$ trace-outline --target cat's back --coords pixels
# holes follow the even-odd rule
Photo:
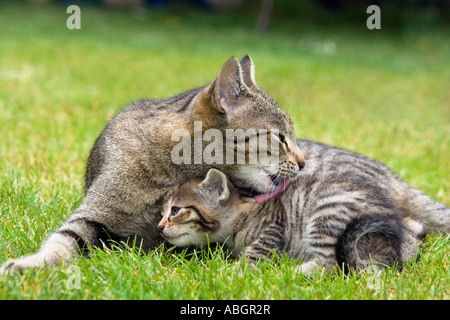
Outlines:
[[[183,92],[175,96],[165,99],[144,99],[134,102],[121,110],[113,117],[105,127],[95,142],[90,152],[87,163],[85,177],[85,191],[89,189],[93,182],[107,165],[109,158],[119,155],[135,159],[146,155],[147,148],[151,147],[152,150],[164,149],[160,138],[163,132],[163,128],[177,127],[177,122],[185,117],[189,106],[195,97],[204,87],[200,87]]]
[[[120,111],[115,118],[119,118],[121,123],[123,119],[130,118],[142,121],[148,118],[154,118],[158,119],[163,118],[167,120],[171,118],[167,115],[170,114],[174,117],[184,114],[187,110],[190,104],[195,97],[204,87],[191,89],[166,99],[143,99],[135,102]]]
[[[355,177],[372,181],[376,185],[381,186],[385,184],[389,184],[392,180],[398,180],[397,175],[381,162],[370,158],[356,152],[313,141],[298,139],[297,144],[304,154],[306,165],[301,175],[348,176]]]
[[[134,102],[117,113],[106,128],[104,133],[111,136],[123,134],[123,131],[128,130],[137,134],[142,130],[160,130],[163,125],[176,122],[185,117],[188,112],[190,106],[194,99],[204,87],[199,87],[181,93],[172,97],[164,99],[144,99]]]

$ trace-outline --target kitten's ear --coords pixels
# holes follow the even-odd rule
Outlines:
[[[242,95],[243,91],[247,90],[242,77],[241,69],[241,65],[236,57],[231,57],[223,66],[216,78],[211,85],[209,90],[209,94],[211,97],[212,103],[220,112],[229,114],[238,109],[245,104],[245,100]]]
[[[252,60],[250,56],[246,55],[240,62],[242,77],[245,84],[247,86],[250,88],[255,87],[257,87],[255,79],[254,70],[254,65]]]
[[[207,174],[204,180],[200,183],[200,187],[208,192],[207,194],[210,199],[212,203],[222,203],[228,199],[230,195],[230,192],[228,186],[227,178],[225,174],[220,171],[216,169],[210,169]]]

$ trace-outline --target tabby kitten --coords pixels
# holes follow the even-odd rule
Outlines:
[[[330,272],[333,267],[345,265],[349,267],[363,269],[370,266],[379,269],[413,259],[416,255],[416,250],[421,248],[425,230],[424,225],[407,217],[403,218],[399,213],[400,209],[386,191],[374,180],[363,179],[356,174],[352,176],[345,172],[335,175],[307,172],[309,161],[307,157],[307,167],[282,195],[261,203],[241,195],[223,173],[213,168],[207,174],[205,179],[193,179],[179,185],[172,191],[164,205],[163,217],[157,228],[166,240],[177,246],[197,245],[216,242],[223,243],[236,255],[243,254],[251,265],[262,259],[267,258],[273,251],[286,253],[289,257],[303,261],[299,268],[301,273],[309,273],[321,267]],[[385,166],[372,160],[373,169],[383,171]],[[446,207],[446,214],[450,214],[450,209]]]
[[[161,244],[162,239],[156,229],[162,208],[162,198],[177,182],[204,174],[214,165],[204,162],[198,164],[192,159],[189,163],[174,164],[171,152],[179,142],[172,139],[173,132],[180,129],[189,133],[191,140],[195,137],[195,123],[200,121],[203,130],[214,129],[224,133],[229,129],[246,131],[250,128],[264,129],[268,132],[275,131],[287,137],[295,137],[291,119],[275,102],[255,84],[253,60],[247,55],[240,61],[233,57],[226,62],[212,83],[206,86],[190,90],[165,100],[144,100],[136,102],[119,112],[108,124],[95,142],[88,159],[85,180],[85,198],[69,219],[47,239],[37,253],[23,258],[6,262],[2,270],[19,271],[31,267],[41,267],[47,265],[58,265],[63,261],[79,255],[89,256],[89,246],[98,247],[108,246],[112,240],[119,242],[133,237],[147,251]],[[294,141],[290,148],[279,149],[279,163],[270,165],[263,163],[214,163],[215,167],[225,171],[235,184],[264,198],[269,198],[274,195],[271,188],[276,186],[279,193],[285,186],[271,174],[284,165],[284,171],[293,178],[304,165],[303,155]]]

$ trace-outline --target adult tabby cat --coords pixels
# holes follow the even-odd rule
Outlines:
[[[334,267],[344,264],[353,268],[366,268],[370,266],[378,269],[415,258],[416,250],[422,246],[422,239],[425,235],[425,225],[406,217],[401,217],[401,212],[407,207],[393,196],[396,191],[384,188],[388,184],[378,180],[382,171],[396,181],[390,183],[400,185],[401,181],[381,164],[360,156],[350,155],[360,161],[353,161],[354,168],[349,171],[344,170],[338,174],[322,174],[309,167],[309,157],[306,168],[281,196],[262,202],[242,196],[222,172],[212,168],[204,179],[193,179],[181,184],[173,190],[164,205],[163,217],[157,228],[165,238],[174,245],[183,246],[222,242],[236,255],[244,254],[251,266],[258,260],[267,258],[273,252],[285,252],[293,259],[304,259],[298,270],[304,273],[309,273],[322,266],[328,272]],[[422,195],[423,205],[432,205],[429,209],[450,215],[450,209],[440,204],[430,203],[429,199]],[[321,151],[327,150],[332,153],[347,152],[342,150],[322,146]],[[441,231],[449,231],[449,223]],[[364,169],[357,166],[362,163],[366,163]],[[300,145],[311,143],[300,141]],[[364,174],[371,179],[363,179]]]
[[[124,241],[133,236],[144,249],[153,249],[161,243],[162,239],[156,228],[159,221],[163,196],[178,182],[200,175],[205,175],[212,165],[207,163],[195,164],[193,160],[189,163],[177,165],[171,160],[171,151],[179,141],[172,141],[173,130],[186,129],[194,139],[194,121],[201,121],[203,131],[212,128],[222,131],[224,138],[226,129],[241,129],[245,131],[250,128],[274,130],[294,139],[294,131],[292,121],[280,107],[257,86],[254,80],[254,71],[252,59],[248,55],[239,62],[234,56],[228,60],[210,85],[191,90],[165,100],[143,100],[132,104],[121,111],[110,121],[96,141],[89,155],[85,179],[85,199],[68,220],[46,240],[37,253],[20,259],[7,261],[2,270],[19,271],[31,267],[41,267],[45,265],[59,265],[60,261],[80,255],[89,256],[88,246],[101,247],[108,244],[110,240]],[[304,165],[303,155],[296,144],[292,143],[290,148],[280,150],[279,165],[265,170],[257,164],[218,163],[214,165],[227,173],[237,186],[253,190],[263,197],[270,197],[275,186],[280,193],[285,186],[272,176],[273,171],[289,162],[289,168],[285,169],[288,174],[296,174]],[[190,143],[193,149],[196,143]]]

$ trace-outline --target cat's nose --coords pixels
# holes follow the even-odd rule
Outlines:
[[[302,152],[301,151],[297,145],[296,151],[294,151],[294,160],[297,164],[300,172],[305,166],[307,164],[305,163],[305,159]]]
[[[299,166],[299,171],[303,170],[306,164],[304,160],[297,162],[298,168]]]
[[[163,231],[165,227],[165,225],[163,224],[159,224],[157,228],[157,229],[159,232],[163,232]]]

